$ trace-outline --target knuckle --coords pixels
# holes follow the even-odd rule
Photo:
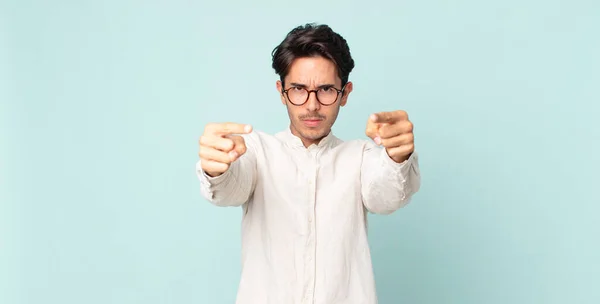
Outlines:
[[[213,159],[214,158],[211,154],[206,151],[200,151],[199,156],[201,160],[208,161]]]
[[[220,131],[225,132],[229,132],[230,128],[231,129],[229,124],[225,123],[226,124],[222,124],[219,128]]]
[[[380,136],[385,138],[390,137],[388,136],[392,133],[391,131],[391,127],[387,125],[382,125],[379,130],[379,134]]]
[[[205,169],[212,169],[214,167],[214,163],[205,159],[203,159],[201,160],[202,168]]]
[[[207,123],[205,126],[205,133],[210,132],[212,132],[215,128],[216,124],[214,123]]]
[[[200,152],[199,154],[198,152],[198,156],[202,162],[204,162],[208,160],[206,157],[207,156],[203,154],[205,153]]]
[[[370,136],[374,134],[375,132],[375,127],[373,123],[369,122],[367,125],[366,129],[365,130],[365,134],[368,136]]]
[[[228,153],[223,152],[219,153],[219,162],[223,163],[228,164],[232,162],[231,155]]]
[[[207,139],[205,135],[203,135],[198,139],[198,143],[201,145],[205,145],[207,141]]]
[[[223,149],[224,147],[224,149],[229,151],[229,150],[233,149],[235,145],[233,141],[229,139],[227,139],[224,143]]]

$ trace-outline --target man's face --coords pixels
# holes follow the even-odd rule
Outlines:
[[[341,80],[338,76],[335,64],[331,61],[322,57],[309,57],[307,58],[298,58],[292,63],[288,74],[284,80],[285,87],[283,88],[281,81],[277,81],[277,89],[281,96],[282,103],[286,105],[290,121],[290,126],[292,133],[300,138],[306,147],[317,143],[331,131],[331,128],[336,120],[340,107],[346,104],[348,95],[352,90],[352,83],[348,82],[343,93],[338,94],[335,102],[330,105],[323,105],[317,99],[315,92],[311,92],[307,101],[303,104],[298,106],[291,103],[285,94],[281,94],[282,89],[289,89],[294,87],[303,88],[310,90],[317,90],[321,88],[326,91],[329,86],[341,91]],[[290,91],[290,98],[292,94]]]

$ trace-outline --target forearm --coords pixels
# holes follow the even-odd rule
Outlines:
[[[415,152],[407,159],[403,162],[397,163],[388,156],[384,149],[374,148],[364,160],[362,176],[362,186],[363,202],[365,207],[369,212],[379,214],[389,214],[408,204],[413,196],[420,189],[420,173],[418,161],[418,156]]]
[[[229,169],[219,176],[213,177],[208,176],[202,169],[199,161],[196,166],[196,172],[200,182],[201,192],[205,199],[217,206],[240,206],[248,201],[253,192],[256,176],[256,170],[255,163],[248,159],[246,154],[232,164]]]

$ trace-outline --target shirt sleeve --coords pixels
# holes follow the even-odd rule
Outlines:
[[[397,163],[389,157],[385,148],[369,143],[365,146],[363,153],[363,158],[361,166],[361,190],[364,207],[370,212],[377,214],[390,214],[409,203],[412,197],[420,188],[421,180],[417,153],[413,152],[407,160],[401,163]]]
[[[241,206],[249,200],[253,193],[255,188],[257,176],[256,148],[254,144],[258,141],[253,141],[251,136],[243,135],[247,148],[245,153],[230,165],[229,169],[219,176],[213,177],[206,174],[201,166],[201,159],[196,164],[196,174],[200,182],[200,188],[202,196],[211,203],[217,206]]]

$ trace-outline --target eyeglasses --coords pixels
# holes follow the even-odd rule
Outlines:
[[[307,102],[311,93],[314,91],[318,102],[326,106],[330,105],[336,102],[340,93],[342,93],[344,89],[339,90],[333,87],[323,87],[316,90],[309,90],[303,87],[295,86],[282,91],[282,92],[293,105],[300,106]]]

